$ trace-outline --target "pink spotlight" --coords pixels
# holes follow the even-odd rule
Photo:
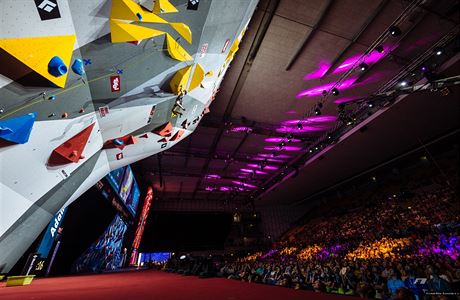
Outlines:
[[[299,151],[303,148],[295,146],[294,146],[285,146],[280,150],[287,151],[291,152],[294,151]],[[281,147],[275,146],[268,146],[263,148],[265,149],[263,150],[276,151],[281,149],[279,148]]]
[[[243,168],[241,168],[240,171],[247,173],[253,173],[261,175],[266,175],[269,173],[262,171],[249,169]]]
[[[266,167],[265,165],[263,169],[266,170],[277,170],[278,168],[274,166],[267,165]],[[260,165],[256,164],[247,164],[248,167],[255,168],[260,168]]]
[[[337,117],[332,115],[322,115],[318,116],[314,116],[304,119],[296,119],[283,121],[281,124],[285,126],[297,126],[300,122],[303,126],[304,125],[308,124],[312,126],[316,126],[318,125],[314,123],[326,123],[333,122],[337,121]],[[264,141],[268,141],[267,139]]]
[[[287,138],[275,137],[271,137],[273,138],[269,138],[265,139],[265,142],[275,143],[279,143],[283,141],[287,142],[288,139]],[[291,142],[295,143],[300,142],[302,141],[299,139],[292,138],[291,141]]]
[[[265,161],[279,163],[283,163],[284,161],[280,159],[267,158],[259,157],[254,157],[251,159],[258,161]],[[271,157],[273,157],[272,155]]]
[[[297,98],[301,98],[306,96],[311,97],[322,95],[322,94],[324,90],[329,91],[336,85],[335,81],[330,83],[326,84],[315,87],[305,90],[296,95]],[[357,77],[353,77],[345,80],[337,87],[340,90],[344,90],[350,88],[355,81],[356,81]]]
[[[230,187],[225,186],[221,186],[219,189],[220,191],[225,192],[230,191]]]
[[[314,71],[308,74],[304,77],[304,80],[309,80],[321,78],[328,71],[331,66],[331,64],[326,61],[321,61],[318,68]]]
[[[277,160],[278,159],[285,159],[292,158],[292,156],[284,154],[280,154],[276,155]],[[275,157],[271,154],[261,153],[263,154],[259,154],[257,155],[261,157],[268,158]]]
[[[336,99],[334,102],[334,103],[339,104],[351,102],[357,100],[361,98],[357,97],[344,97],[342,98]]]
[[[327,130],[331,128],[331,126],[317,124],[313,125],[303,125],[301,129],[295,126],[290,127],[284,126],[277,128],[276,131],[282,133],[298,133],[317,132]]]
[[[234,181],[232,182],[238,185],[240,185],[244,187],[251,188],[257,188],[257,186],[250,184],[245,183],[240,181]]]
[[[386,56],[391,49],[387,46],[384,46],[384,52],[382,53],[376,52],[378,51],[373,51],[361,59],[362,55],[364,54],[359,54],[352,56],[348,58],[334,70],[333,74],[337,74],[351,69],[353,67],[357,67],[359,63],[363,62],[369,65],[373,64],[377,62]]]
[[[205,179],[220,179],[221,177],[220,175],[214,174],[209,174],[205,176]]]

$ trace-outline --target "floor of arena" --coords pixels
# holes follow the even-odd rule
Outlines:
[[[344,296],[321,294],[312,292],[259,284],[249,283],[220,278],[202,279],[192,276],[185,276],[157,271],[149,270],[145,271],[139,271],[92,275],[69,276],[40,279],[34,280],[30,286],[10,287],[5,287],[5,282],[0,283],[0,300],[20,300],[24,299],[45,300],[64,299],[68,300],[95,299],[107,299],[111,300],[124,299],[158,299],[165,300],[188,299],[213,300],[217,299],[236,300],[264,300],[275,299],[304,300],[308,299],[323,300],[344,299]]]

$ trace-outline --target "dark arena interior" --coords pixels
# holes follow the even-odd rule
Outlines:
[[[460,300],[460,212],[459,189],[460,127],[460,1],[453,0],[0,0],[0,300],[112,299],[211,300],[347,299]]]

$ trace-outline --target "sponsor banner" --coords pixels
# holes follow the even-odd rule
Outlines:
[[[188,0],[187,9],[190,10],[197,10],[199,5],[199,0]]]
[[[40,18],[42,21],[59,18],[61,17],[57,0],[35,0],[35,4],[39,14]]]
[[[119,92],[120,90],[120,76],[116,75],[118,76],[112,76],[110,77],[111,89],[112,92]]]
[[[39,246],[37,250],[37,254],[43,259],[47,258],[56,238],[60,234],[62,230],[61,225],[63,221],[67,208],[63,208],[57,213],[55,215],[50,222],[47,228]]]
[[[136,230],[134,240],[132,246],[132,251],[130,259],[130,265],[135,265],[137,262],[138,250],[144,230],[147,219],[151,206],[153,198],[153,191],[152,187],[149,186],[145,197],[143,206]]]

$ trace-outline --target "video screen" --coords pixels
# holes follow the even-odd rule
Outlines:
[[[120,200],[124,203],[133,216],[137,215],[136,214],[137,208],[139,201],[140,193],[138,185],[134,177],[134,175],[129,165],[113,171],[109,173],[106,177],[107,180],[115,191]]]
[[[101,237],[93,243],[74,264],[72,270],[74,273],[89,272],[98,272],[104,270],[114,270],[121,267],[126,260],[126,255],[122,250],[122,245],[124,236],[127,229],[127,225],[123,221],[121,217],[117,215]]]

